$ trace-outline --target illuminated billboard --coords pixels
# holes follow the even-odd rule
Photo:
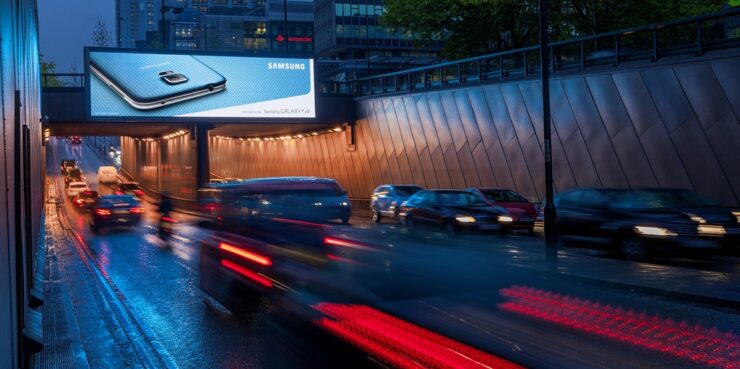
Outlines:
[[[91,49],[87,52],[89,91],[88,107],[90,119],[125,119],[199,118],[204,120],[223,119],[262,119],[267,118],[308,119],[316,117],[313,59],[305,59],[274,57],[231,56],[203,54],[153,53],[133,52],[129,50]]]

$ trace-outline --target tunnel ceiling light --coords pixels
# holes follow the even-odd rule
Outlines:
[[[343,129],[341,127],[337,127],[332,130],[335,132],[341,132]]]

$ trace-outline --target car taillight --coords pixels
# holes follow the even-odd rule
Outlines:
[[[106,216],[111,214],[111,212],[110,210],[102,209],[96,209],[95,212],[97,215]]]
[[[118,190],[114,192],[116,193],[114,194],[119,195],[123,195],[124,193],[122,191]]]
[[[135,190],[134,193],[135,194],[139,196],[143,196],[144,195],[144,191],[140,190]]]
[[[80,204],[83,202],[81,199],[75,199],[75,201],[74,199],[75,203]]]
[[[219,249],[226,251],[230,253],[241,257],[247,260],[263,266],[268,266],[272,265],[271,259],[265,256],[243,249],[239,247],[222,242],[218,244]]]
[[[144,208],[140,207],[133,207],[130,209],[130,213],[135,214],[141,214],[145,212]]]

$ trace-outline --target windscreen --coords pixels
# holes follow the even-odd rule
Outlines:
[[[636,191],[615,191],[607,192],[607,196],[610,198],[613,207],[621,208],[642,209],[676,208],[691,207],[717,206],[717,203],[691,191],[655,190],[640,190]]]
[[[486,204],[480,197],[468,192],[438,192],[437,196],[439,204],[443,206],[485,206]]]
[[[517,193],[513,191],[509,190],[485,190],[481,192],[490,200],[494,202],[515,203],[525,203],[529,201]]]

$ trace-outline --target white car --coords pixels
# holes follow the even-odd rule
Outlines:
[[[103,166],[99,167],[97,177],[99,183],[105,184],[118,183],[118,172],[114,166]]]
[[[83,182],[76,181],[70,183],[66,191],[67,192],[67,196],[72,197],[77,196],[80,192],[85,191],[90,189],[87,183]]]

